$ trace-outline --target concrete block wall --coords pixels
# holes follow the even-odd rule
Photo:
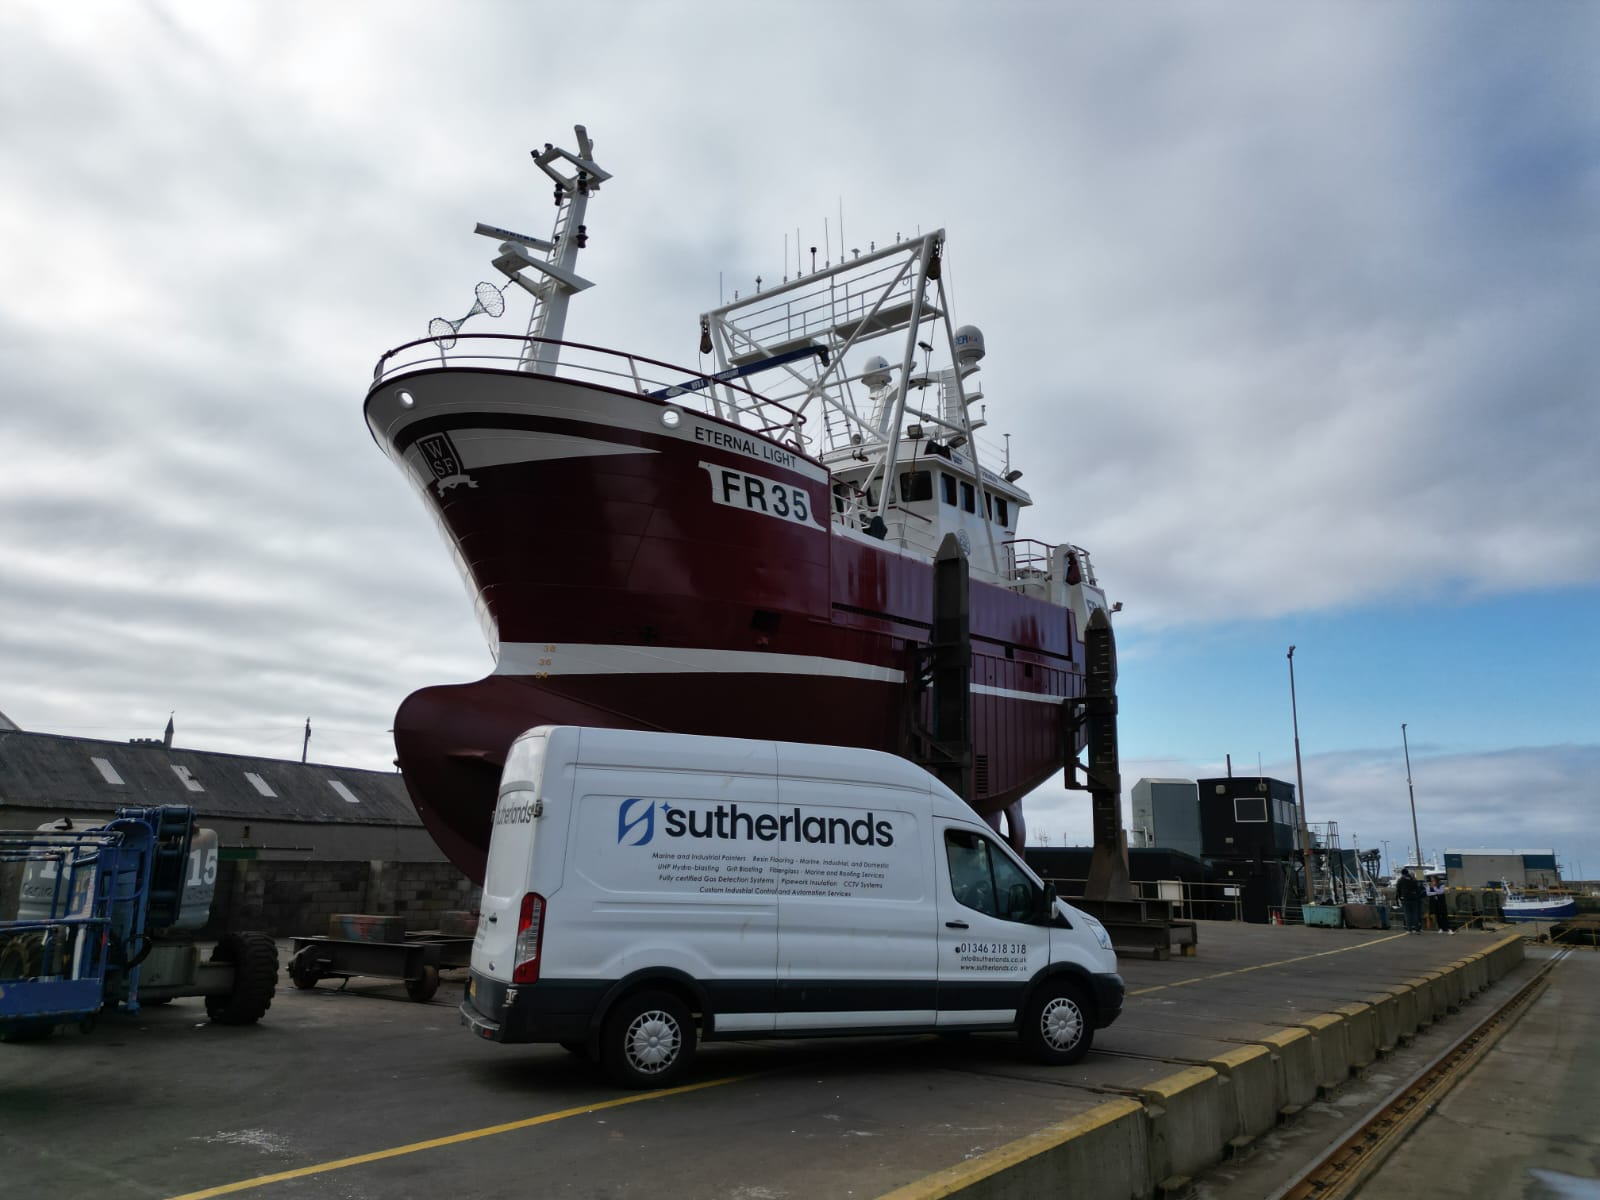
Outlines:
[[[262,930],[277,938],[327,934],[329,917],[336,912],[402,916],[408,930],[435,929],[446,912],[478,909],[479,889],[449,863],[362,861],[329,862],[266,860],[227,860],[220,864],[211,920],[203,934],[213,936],[228,930]]]

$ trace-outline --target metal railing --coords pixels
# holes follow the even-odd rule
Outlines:
[[[451,337],[417,339],[388,351],[378,360],[373,377],[374,389],[409,373],[440,368],[486,370],[531,374],[522,367],[529,343],[542,343],[559,349],[560,357],[550,377],[672,402],[732,421],[753,433],[768,435],[783,432],[790,447],[804,453],[801,437],[804,414],[733,380],[720,380],[701,371],[599,346],[506,334],[458,334]]]
[[[1177,880],[1134,880],[1132,884],[1134,899],[1153,904],[1166,902],[1170,918],[1185,920],[1243,920],[1242,888],[1234,884]],[[1082,898],[1088,880],[1042,875],[1043,880],[1056,886],[1058,895],[1069,903]]]

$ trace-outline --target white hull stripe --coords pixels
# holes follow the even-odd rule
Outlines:
[[[602,675],[745,674],[808,676],[903,684],[906,676],[902,670],[825,657],[697,648],[616,646],[562,643],[502,643],[495,675],[558,677]],[[1059,705],[1063,697],[983,685],[971,685],[970,692],[1005,699]]]
[[[984,685],[971,685],[969,690],[974,694],[995,696],[1000,698],[1057,705],[1063,703],[1064,697]]]
[[[659,452],[651,448],[575,436],[522,431],[477,428],[452,431],[450,436],[460,455],[464,467],[468,470],[521,463],[615,455],[654,454]],[[421,456],[414,448],[407,454]]]
[[[502,643],[495,673],[503,675],[566,676],[672,674],[744,674],[820,676],[903,684],[905,671],[824,657],[698,648],[589,645],[565,643]]]

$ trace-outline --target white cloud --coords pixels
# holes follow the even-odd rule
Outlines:
[[[596,200],[585,272],[601,284],[575,306],[568,334],[678,362],[693,359],[698,311],[785,270],[783,240],[838,249],[841,202],[851,245],[944,224],[959,318],[984,327],[992,442],[1006,431],[1038,504],[1026,533],[1085,542],[1133,630],[1421,597],[1600,581],[1596,308],[1600,247],[1590,230],[1599,184],[1591,9],[1547,7],[1536,22],[1486,6],[1356,13],[1342,5],[1221,5],[1182,9],[997,4],[977,23],[957,4],[811,5],[756,29],[735,4],[587,5],[570,54],[553,44],[567,30],[519,5],[64,6],[40,1],[1,12],[0,362],[1,534],[8,553],[0,587],[0,705],[24,727],[158,730],[170,708],[214,749],[259,749],[252,728],[283,725],[295,746],[304,714],[356,732],[330,748],[381,766],[389,717],[406,691],[488,669],[471,610],[428,518],[364,431],[358,409],[377,354],[464,310],[493,246],[469,232],[477,219],[540,232],[552,209],[526,151],[585,121],[614,180]]]

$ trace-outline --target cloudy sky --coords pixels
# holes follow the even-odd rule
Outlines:
[[[182,746],[296,757],[308,715],[315,759],[386,767],[393,709],[417,686],[481,677],[492,663],[431,521],[365,432],[360,406],[378,354],[465,310],[495,248],[470,232],[476,220],[543,233],[554,210],[527,152],[585,123],[613,180],[591,206],[583,273],[599,285],[573,305],[568,337],[693,363],[699,312],[783,270],[784,238],[856,245],[942,225],[958,318],[984,328],[990,432],[1007,432],[1036,502],[1022,532],[1087,545],[1121,615],[1125,778],[1257,771],[1294,780],[1287,648],[1292,643],[1309,817],[1338,822],[1345,845],[1411,844],[1401,723],[1406,722],[1423,847],[1554,847],[1572,871],[1600,877],[1600,221],[1600,7],[1573,2],[1336,4],[807,3],[128,3],[13,0],[0,8],[0,709],[22,728],[112,739],[157,735],[173,711]],[[1032,827],[1057,842],[1088,837],[1087,802],[1051,786],[1029,801]]]

